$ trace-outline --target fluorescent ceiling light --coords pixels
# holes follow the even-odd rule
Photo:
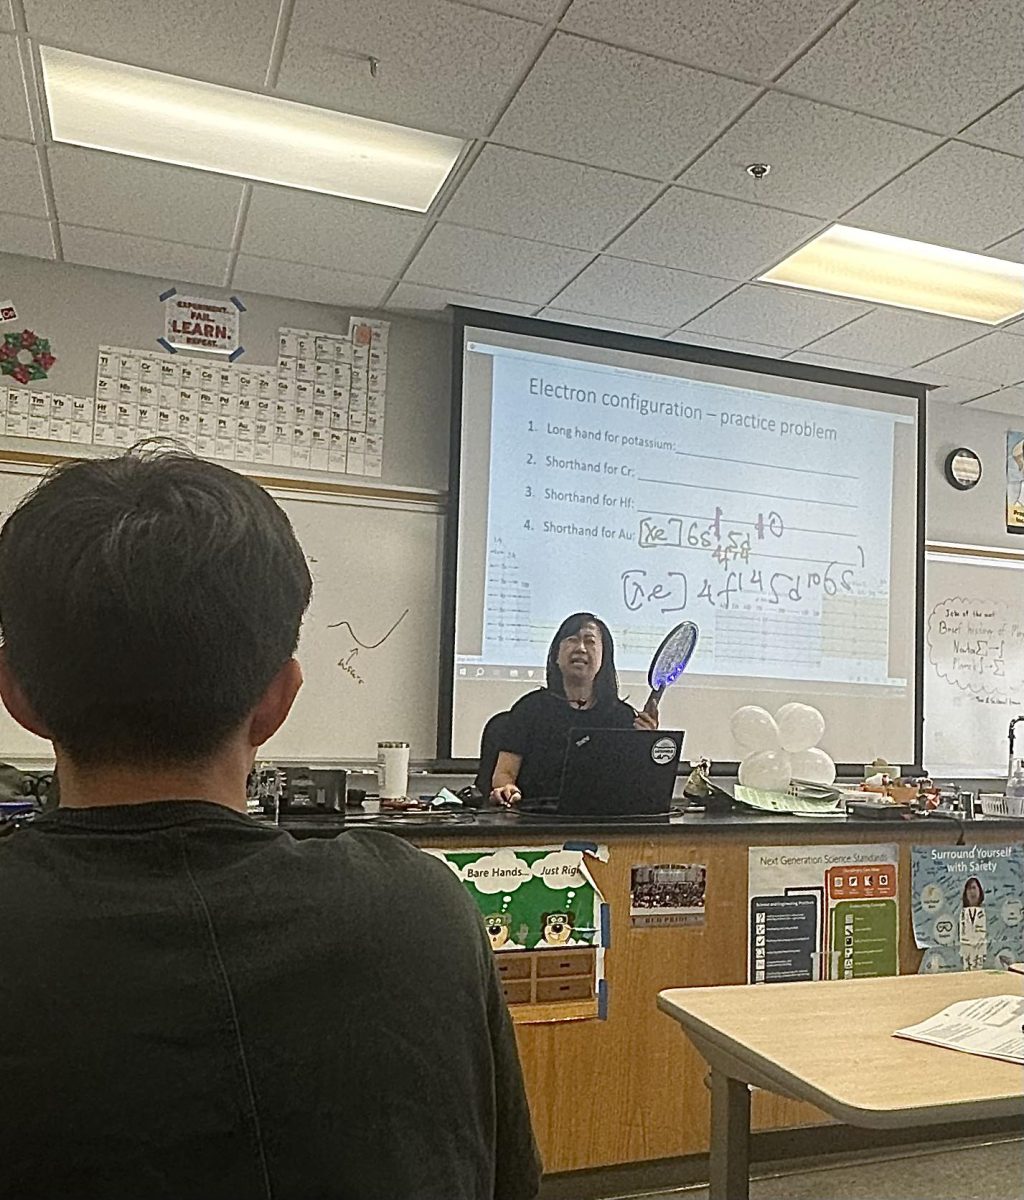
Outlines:
[[[461,140],[60,50],[41,46],[40,51],[52,133],[56,141],[228,175],[401,208],[426,211],[465,145]]]
[[[1024,266],[1010,261],[836,224],[763,275],[759,280],[995,325],[1024,312]]]

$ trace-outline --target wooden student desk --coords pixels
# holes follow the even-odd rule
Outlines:
[[[712,1100],[710,1200],[746,1200],[749,1192],[750,1085],[811,1103],[837,1120],[853,1125],[891,1129],[969,1120],[985,1121],[1024,1113],[1024,1067],[891,1036],[896,1029],[914,1025],[958,1001],[995,995],[1024,993],[1024,976],[995,971],[928,976],[908,976],[835,982],[776,984],[768,988],[746,985],[661,991],[657,1006],[679,1023],[711,1068]]]

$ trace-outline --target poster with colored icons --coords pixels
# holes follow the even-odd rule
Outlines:
[[[751,847],[748,858],[748,983],[764,983],[857,978],[891,975],[898,973],[898,850],[894,844]]]
[[[911,849],[912,918],[916,945],[925,951],[918,971],[924,973],[1009,968],[1013,963],[1024,961],[1024,842],[1000,845],[939,847],[917,846]]]

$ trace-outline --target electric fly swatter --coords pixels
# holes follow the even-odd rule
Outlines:
[[[698,637],[698,626],[692,622],[684,621],[673,628],[663,640],[652,658],[648,674],[648,680],[651,690],[645,709],[650,710],[651,706],[656,710],[664,691],[683,674],[694,652]]]

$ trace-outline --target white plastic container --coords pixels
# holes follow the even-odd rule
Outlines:
[[[1024,797],[1013,797],[1004,795],[1000,793],[980,793],[978,798],[981,814],[988,817],[1019,817],[1024,815]]]
[[[378,743],[377,769],[380,795],[382,799],[406,798],[408,791],[409,758],[410,752],[409,742],[384,741]]]

